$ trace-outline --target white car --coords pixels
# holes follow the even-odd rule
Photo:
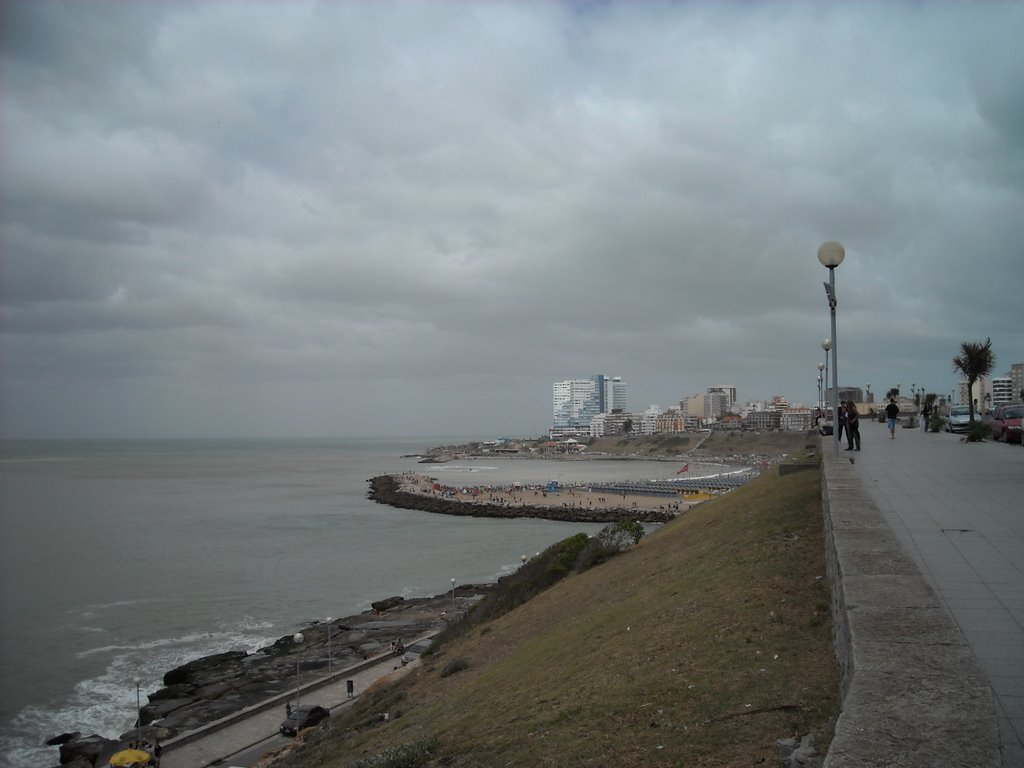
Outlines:
[[[965,433],[969,431],[970,427],[970,413],[969,406],[963,405],[952,406],[945,428],[947,432],[956,433]]]

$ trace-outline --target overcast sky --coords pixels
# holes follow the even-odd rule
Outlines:
[[[734,384],[742,401],[780,395],[813,406],[829,318],[817,246],[835,238],[847,247],[838,270],[840,383],[883,392],[898,382],[947,393],[956,385],[951,363],[961,341],[992,338],[999,374],[1024,355],[1024,3],[295,2],[5,2],[0,20],[0,432],[6,436],[162,437],[536,434],[551,425],[552,382],[601,372],[627,380],[629,409],[669,405],[715,384]]]

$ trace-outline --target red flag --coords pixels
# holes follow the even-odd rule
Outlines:
[[[688,463],[681,468],[681,469],[677,471],[677,475],[688,471]]]

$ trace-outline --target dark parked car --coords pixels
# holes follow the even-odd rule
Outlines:
[[[291,710],[288,716],[281,724],[279,729],[281,733],[287,736],[294,736],[300,731],[317,725],[331,715],[326,708],[316,705],[302,705]]]
[[[991,426],[993,440],[1004,440],[1009,443],[1022,443],[1022,416],[1024,416],[1024,406],[1017,404],[1011,405],[1002,405],[995,408],[991,415],[986,415],[984,420]]]
[[[402,657],[402,664],[406,665],[418,659],[429,647],[433,639],[428,639],[426,640],[422,640],[412,645],[407,649]]]

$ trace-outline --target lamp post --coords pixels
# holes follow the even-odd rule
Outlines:
[[[453,621],[456,610],[455,589],[455,578],[451,578],[452,594],[452,605]]]
[[[822,383],[823,379],[821,374],[819,373],[817,377],[818,395],[818,410],[821,411],[822,395]]]
[[[823,378],[823,372],[826,366],[822,361],[817,364],[818,373],[819,391],[819,408],[823,409],[824,405],[823,398],[823,390],[822,386]]]
[[[140,693],[141,679],[137,676],[133,678],[133,682],[136,688],[137,708],[137,719],[136,738],[137,746],[141,744],[141,702]]]
[[[829,359],[829,351],[832,347],[832,341],[829,337],[822,341],[821,346],[826,353],[825,357],[824,368],[825,373],[823,395],[823,408],[827,416],[828,401],[829,373],[828,375],[829,367],[828,363]]]
[[[521,562],[524,566],[528,559],[527,555],[523,554],[522,556],[521,554]]]
[[[841,264],[845,256],[845,249],[838,241],[827,241],[819,246],[817,254],[819,262],[829,270],[829,282],[825,284],[830,310],[832,341],[832,368],[833,398],[838,399],[837,347],[836,334],[836,313],[837,301],[835,289],[835,268]],[[833,408],[833,431],[834,457],[838,459],[839,445],[838,407]]]
[[[332,666],[332,658],[331,635],[331,625],[333,620],[331,616],[326,617],[327,629],[328,653],[328,668],[330,673]]]
[[[300,699],[300,688],[299,673],[300,657],[297,652],[296,661],[296,701],[295,708],[298,710]],[[304,636],[301,632],[293,634],[293,640],[297,647],[299,645],[304,641]]]

